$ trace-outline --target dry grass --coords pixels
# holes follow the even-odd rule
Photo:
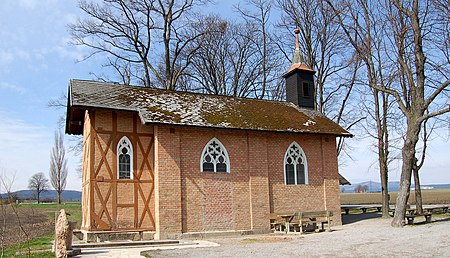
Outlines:
[[[381,204],[381,193],[341,193],[340,197],[342,205],[370,204]],[[450,204],[450,189],[441,189],[437,190],[422,190],[422,199],[424,204]],[[390,192],[390,204],[395,204],[397,196],[397,192]],[[415,204],[415,198],[414,191],[411,191],[409,202],[411,204]]]

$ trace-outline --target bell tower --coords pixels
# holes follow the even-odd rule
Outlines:
[[[306,65],[304,61],[303,57],[300,51],[298,34],[300,33],[299,29],[295,29],[294,31],[296,35],[296,45],[293,58],[291,67],[287,72],[282,75],[286,81],[286,101],[294,103],[300,107],[305,108],[315,109],[315,94],[314,77],[315,71]]]

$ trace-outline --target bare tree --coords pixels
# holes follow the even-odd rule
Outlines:
[[[273,6],[273,1],[261,0],[245,0],[245,6],[238,5],[234,7],[238,13],[247,23],[252,24],[252,28],[254,31],[253,36],[251,39],[255,55],[258,62],[255,64],[260,70],[261,75],[257,78],[252,89],[254,97],[261,99],[267,98],[272,99],[278,98],[274,94],[279,80],[283,81],[280,76],[284,71],[283,66],[284,57],[280,53],[275,42],[276,40],[273,30],[273,25],[270,18]]]
[[[394,95],[406,119],[407,127],[402,153],[403,160],[400,189],[398,194],[396,210],[401,211],[394,214],[393,226],[402,226],[404,222],[404,216],[409,195],[411,180],[411,174],[416,163],[416,148],[422,126],[429,119],[450,112],[450,105],[440,102],[438,96],[446,96],[448,102],[448,96],[446,92],[450,84],[449,73],[450,59],[444,60],[437,58],[433,58],[431,51],[438,51],[445,54],[450,50],[450,45],[442,47],[435,44],[440,40],[441,32],[444,28],[436,21],[444,14],[429,1],[419,4],[419,0],[415,0],[407,5],[398,0],[393,0],[393,7],[389,13],[397,49],[397,56],[400,73],[407,78],[401,89],[397,91],[390,89],[382,89]],[[438,75],[426,77],[425,73],[426,69],[438,73]],[[445,37],[448,42],[448,33]]]
[[[202,29],[213,31],[200,40],[196,41],[196,45],[200,47],[192,59],[192,65],[188,72],[194,86],[193,89],[212,94],[225,95],[240,97],[258,96],[261,89],[258,86],[257,80],[263,75],[259,65],[261,61],[261,57],[256,52],[256,46],[252,43],[256,36],[254,25],[248,22],[240,23],[234,23],[226,21],[215,16],[211,17],[207,17],[200,25],[206,27]]]
[[[69,142],[68,151],[73,153],[74,155],[79,157],[79,161],[77,165],[76,172],[81,179],[82,175],[82,158],[81,158],[83,143],[83,136],[81,135],[71,135],[68,140]],[[66,94],[63,93],[57,98],[49,100],[47,106],[56,110],[66,110],[67,102],[67,98]],[[58,120],[58,128],[62,129],[65,125],[65,116],[63,115],[62,114]]]
[[[389,140],[387,124],[388,111],[389,107],[387,94],[379,90],[376,86],[385,82],[385,79],[382,61],[380,57],[383,50],[381,41],[385,37],[384,33],[385,21],[379,17],[380,13],[370,11],[376,8],[376,3],[364,1],[342,1],[340,7],[347,12],[341,13],[334,9],[339,18],[338,22],[340,23],[350,42],[357,51],[359,56],[365,65],[365,72],[367,79],[367,85],[371,88],[371,92],[373,97],[373,107],[368,107],[363,101],[361,105],[366,106],[367,113],[376,124],[376,133],[372,135],[368,129],[368,134],[377,140],[377,146],[378,162],[382,191],[382,217],[389,218],[388,181]]]
[[[441,41],[442,31],[446,29],[436,21],[445,15],[432,1],[424,1],[419,4],[418,0],[408,3],[398,0],[394,0],[378,3],[374,12],[365,9],[367,6],[364,1],[358,1],[358,5],[363,8],[364,18],[375,12],[379,17],[376,22],[368,22],[368,19],[357,19],[355,7],[346,2],[342,9],[336,8],[331,1],[326,0],[334,9],[339,18],[339,22],[344,30],[351,44],[361,57],[366,57],[365,62],[369,70],[372,61],[377,56],[367,49],[376,43],[374,35],[369,35],[365,29],[383,25],[386,33],[379,43],[383,44],[385,53],[383,59],[393,65],[387,67],[397,67],[398,81],[391,85],[385,85],[378,83],[370,83],[371,87],[380,91],[388,93],[394,97],[406,123],[406,129],[403,135],[404,139],[402,150],[402,169],[399,192],[396,203],[396,211],[391,226],[398,227],[403,226],[410,189],[412,172],[416,157],[416,148],[423,123],[428,119],[450,112],[450,108],[443,99],[448,98],[448,87],[450,83],[448,76],[450,60],[431,53],[436,52],[444,54],[448,52],[448,47],[436,44]],[[357,33],[359,41],[350,36]],[[428,70],[428,77],[424,74]]]
[[[395,101],[393,101],[391,96],[384,92],[379,91],[369,87],[370,95],[369,100],[362,101],[363,111],[367,116],[365,127],[366,134],[377,141],[375,145],[377,157],[377,163],[379,171],[381,183],[382,215],[383,218],[390,218],[389,211],[389,191],[388,187],[389,171],[389,164],[395,160],[395,154],[391,150],[394,144],[395,144],[399,141],[391,136],[390,133],[395,127],[395,119],[397,118],[395,115]],[[365,86],[362,90],[369,90]]]
[[[89,18],[84,20],[79,20],[77,23],[69,25],[73,39],[75,44],[87,46],[93,50],[87,58],[100,53],[106,53],[108,57],[107,65],[112,65],[113,69],[126,73],[133,74],[134,78],[146,86],[151,86],[151,70],[152,65],[149,60],[149,54],[152,36],[151,34],[155,28],[155,20],[149,15],[153,7],[153,1],[127,1],[121,0],[103,1],[102,3],[79,0],[79,8],[86,13]],[[134,65],[137,66],[133,73],[130,68]],[[130,81],[122,79],[123,84]]]
[[[332,103],[337,101],[336,95],[341,94],[342,105],[339,100],[340,107],[346,107],[347,102],[352,89],[353,83],[336,83],[343,75],[337,76],[340,72],[352,65],[357,64],[358,59],[354,59],[352,53],[348,51],[345,46],[345,38],[342,33],[340,28],[335,22],[336,16],[330,7],[318,0],[279,0],[278,3],[282,10],[282,20],[280,26],[291,32],[292,26],[296,26],[300,31],[299,37],[301,50],[304,54],[304,61],[306,65],[316,70],[316,91],[317,107],[319,111],[325,114],[329,113],[329,110],[340,110]],[[359,64],[355,67],[351,67],[350,72],[357,71]],[[337,116],[342,118],[342,114],[337,114]],[[329,82],[333,79],[333,83]]]
[[[88,18],[69,25],[75,44],[87,46],[93,50],[87,58],[99,53],[107,53],[106,66],[111,67],[124,84],[128,84],[134,80],[148,87],[160,87],[171,90],[176,89],[177,83],[190,63],[190,59],[196,51],[196,47],[190,47],[193,41],[207,33],[203,31],[199,32],[191,29],[195,21],[193,11],[196,6],[208,2],[204,0],[147,0],[137,1],[115,0],[92,1],[80,0],[80,9],[87,14]]]
[[[6,193],[9,205],[16,219],[19,230],[17,233],[22,233],[26,242],[27,252],[29,258],[31,254],[30,241],[29,243],[30,237],[29,232],[27,231],[19,213],[19,211],[14,200],[14,193],[12,192],[12,188],[15,178],[15,173],[9,178],[3,175],[3,172],[0,176],[0,190]],[[2,203],[3,223],[2,227],[1,246],[2,257],[3,256],[4,248],[4,236],[6,229],[8,223],[6,223],[6,213],[4,205]],[[21,244],[19,244],[19,252],[21,248]]]
[[[60,131],[56,131],[54,138],[54,145],[51,152],[50,159],[51,157],[50,164],[50,180],[52,185],[56,192],[57,196],[57,200],[58,204],[61,204],[61,194],[65,189],[66,185],[66,181],[68,173],[67,163],[67,159],[65,156],[66,151],[64,145],[64,140],[63,135]]]
[[[292,31],[292,26],[296,26],[300,31],[299,37],[301,50],[304,54],[304,63],[316,71],[315,78],[315,94],[317,109],[348,130],[349,130],[365,118],[356,116],[357,112],[349,112],[354,106],[351,102],[355,99],[350,96],[354,93],[354,87],[357,77],[357,73],[361,66],[361,63],[358,55],[354,55],[346,46],[345,36],[336,20],[336,15],[330,7],[322,1],[318,0],[278,0],[278,4],[282,11],[282,18],[279,26],[289,31]],[[337,149],[338,155],[346,152],[346,147],[348,148],[343,138],[339,138]]]
[[[47,191],[49,187],[49,180],[45,177],[44,173],[40,172],[35,174],[29,180],[28,188],[34,192],[37,198],[37,202],[40,203],[40,194],[43,192]]]
[[[420,157],[414,160],[413,168],[413,172],[415,192],[416,207],[417,213],[422,214],[423,212],[422,194],[421,189],[420,177],[419,173],[421,169],[425,162],[426,157],[426,153],[428,146],[428,140],[429,142],[438,123],[439,122],[435,121],[429,125],[430,121],[426,119],[423,124],[421,140],[422,144],[421,148],[416,152],[420,153]]]
[[[366,193],[368,190],[368,185],[357,185],[359,186],[355,187],[354,192],[357,193]]]

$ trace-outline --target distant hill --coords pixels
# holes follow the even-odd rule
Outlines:
[[[66,201],[81,201],[81,193],[80,191],[72,190],[66,190],[62,192],[61,198]],[[20,199],[35,199],[35,197],[33,191],[29,190],[20,190],[13,193],[14,194]],[[40,198],[43,199],[52,199],[52,200],[56,199],[56,191],[54,190],[49,190],[42,193],[41,194]],[[6,194],[2,194],[0,195],[2,198],[6,197]]]
[[[368,192],[381,192],[381,183],[372,181],[367,181],[365,182],[355,183],[351,185],[349,185],[341,186],[341,192],[347,193],[351,193],[355,192],[355,190],[359,185],[366,186],[367,186]],[[430,184],[426,185],[422,185],[421,187],[423,190],[442,189],[446,189],[450,188],[450,184]],[[398,192],[400,186],[400,182],[396,181],[394,182],[389,182],[388,185],[388,190],[391,192]],[[414,188],[414,184],[412,184],[410,188]]]

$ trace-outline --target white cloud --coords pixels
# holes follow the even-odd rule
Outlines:
[[[0,111],[0,120],[2,121],[2,125],[0,128],[0,142],[2,142],[2,147],[7,149],[13,151],[18,148],[29,148],[29,146],[35,146],[41,144],[43,138],[47,138],[48,135],[47,128],[29,124],[24,121],[17,119],[11,118],[8,112]]]
[[[30,53],[25,51],[18,48],[11,48],[9,49],[4,49],[0,50],[0,64],[5,64],[7,65],[18,60],[26,60],[26,61],[30,60],[31,55],[30,54]]]
[[[56,2],[56,0],[18,0],[17,3],[18,3],[20,7],[28,9],[34,9],[41,6],[47,6]]]
[[[0,90],[7,90],[16,92],[20,94],[22,94],[26,93],[27,90],[24,87],[10,83],[6,82],[0,82]]]
[[[54,49],[55,52],[62,58],[67,58],[71,59],[75,61],[80,61],[84,59],[87,54],[88,49],[87,48],[83,46],[75,45],[71,44],[72,39],[68,36],[61,38],[59,43],[58,44]]]
[[[15,118],[13,113],[0,110],[0,121],[2,121],[2,126],[0,126],[0,141],[2,144],[2,154],[0,157],[0,173],[4,173],[8,176],[15,174],[13,190],[26,189],[29,177],[38,172],[44,172],[47,176],[49,169],[50,155],[50,151],[53,145],[54,129],[29,123],[23,120]],[[79,189],[80,180],[78,179],[74,170],[75,165],[72,165],[72,161],[69,168],[69,177],[67,189]],[[72,157],[68,152],[68,157]]]
[[[0,50],[0,63],[9,63],[14,60],[14,54],[11,52],[2,50],[1,52]]]

